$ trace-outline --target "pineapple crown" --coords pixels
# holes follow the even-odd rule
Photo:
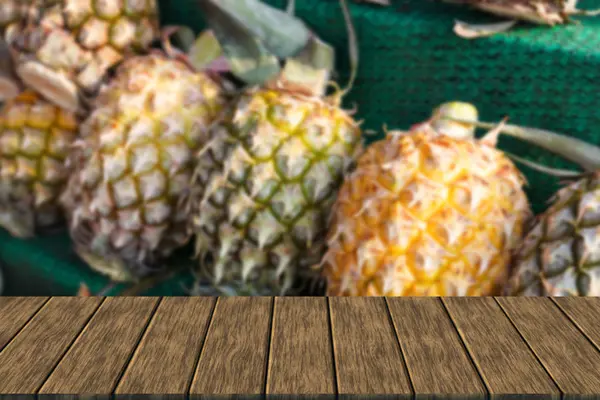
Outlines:
[[[478,121],[478,111],[476,107],[469,103],[457,101],[444,103],[435,109],[429,122],[431,126],[435,131],[454,138],[461,139],[472,139],[475,135],[475,126],[451,120],[449,117],[457,118],[472,121]]]
[[[331,46],[323,41],[298,18],[294,16],[294,0],[289,1],[287,11],[277,9],[257,0],[199,0],[199,5],[210,28],[219,42],[232,74],[248,85],[263,85],[274,88],[320,97],[324,95],[328,86],[338,87],[330,81],[330,75],[334,68],[335,51]],[[354,82],[358,66],[358,47],[356,37],[349,10],[345,0],[339,0],[348,31],[350,54],[351,74],[348,86],[343,90],[338,90],[338,100],[350,90]]]
[[[208,30],[202,31],[199,35],[195,35],[192,29],[186,26],[174,25],[169,25],[162,28],[160,37],[161,49],[152,49],[150,53],[160,54],[184,63],[191,69],[195,71],[203,71],[214,77],[216,74],[230,71],[224,59],[220,45],[212,31]]]

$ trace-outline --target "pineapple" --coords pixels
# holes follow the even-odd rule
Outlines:
[[[551,205],[528,226],[524,240],[516,251],[510,279],[504,291],[504,295],[545,296],[600,296],[600,148],[575,138],[539,129],[507,125],[500,132],[545,149],[579,165],[584,169],[584,173],[569,174],[571,183],[557,192],[551,200]],[[529,162],[525,164],[551,175],[566,175],[565,171],[551,169]],[[477,123],[477,126],[487,128],[493,124]]]
[[[6,29],[10,29],[11,25],[20,23],[23,19],[27,17],[31,3],[31,0],[0,0],[0,28],[3,34]]]
[[[15,97],[22,92],[23,88],[22,84],[16,75],[13,59],[13,55],[5,39],[5,32],[12,31],[21,24],[24,19],[28,18],[29,13],[36,9],[31,6],[33,0],[0,0],[0,102],[6,101]]]
[[[159,35],[158,13],[156,0],[41,0],[36,3],[36,9],[17,26],[11,27],[6,34],[6,38],[14,53],[17,73],[27,86],[31,87],[56,104],[71,111],[80,111],[85,105],[81,98],[95,95],[109,69],[121,61],[129,54],[145,52]]]
[[[44,100],[34,92],[27,90],[5,103],[0,111],[0,225],[16,237],[27,238],[34,236],[37,231],[53,228],[64,220],[60,207],[59,198],[67,182],[69,170],[65,163],[70,147],[77,138],[78,122],[75,115]]]
[[[362,148],[361,129],[350,113],[341,108],[342,92],[326,97],[325,90],[333,64],[333,50],[311,33],[299,19],[257,1],[250,0],[238,5],[204,1],[204,11],[212,25],[232,66],[250,66],[255,61],[258,69],[248,68],[239,77],[248,85],[232,103],[223,119],[213,127],[209,143],[199,154],[194,190],[194,224],[199,265],[194,294],[241,295],[289,295],[302,293],[313,280],[315,273],[311,267],[319,261],[324,251],[327,218],[339,187],[353,160]],[[230,30],[238,22],[252,39],[234,43],[228,42]],[[223,30],[218,24],[223,18],[210,18],[219,7],[218,16],[238,14]],[[251,17],[261,16],[262,20],[246,21],[248,8],[256,11]],[[281,23],[262,28],[260,24],[273,20]],[[284,69],[279,69],[279,60],[286,60]],[[260,54],[259,60],[252,59],[248,54]],[[241,48],[242,63],[235,57]],[[285,56],[282,50],[296,47]],[[275,72],[261,74],[255,70]],[[250,85],[244,77],[252,77]],[[351,26],[346,12],[346,24]],[[259,37],[267,31],[267,37]]]
[[[506,295],[545,296],[600,296],[600,172],[596,171],[558,191],[548,210],[539,216],[527,234],[515,259],[514,270],[506,289]]]
[[[285,294],[291,289],[302,270],[306,271],[322,257],[327,217],[341,182],[354,156],[360,149],[361,130],[356,122],[342,109],[321,99],[270,88],[257,88],[243,94],[233,106],[231,113],[211,131],[211,146],[199,156],[196,186],[199,190],[200,203],[195,213],[198,256],[204,261],[202,273],[212,285],[197,288],[199,294],[213,293],[212,289],[221,294]]]
[[[190,194],[189,184],[194,170],[193,155],[204,143],[208,137],[207,129],[220,112],[224,104],[223,86],[208,73],[193,70],[187,62],[163,54],[153,53],[148,55],[131,57],[119,66],[114,77],[96,98],[91,114],[80,127],[81,140],[69,159],[75,171],[70,178],[66,192],[62,199],[69,218],[69,228],[78,254],[94,269],[108,276],[115,281],[134,281],[162,267],[162,260],[189,240],[191,235],[187,202]]]
[[[448,115],[457,115],[469,120],[477,120],[477,111],[472,105],[458,102],[441,105],[430,121],[413,127],[409,132],[392,131],[382,140],[372,144],[358,160],[356,169],[346,180],[341,189],[332,213],[328,239],[328,250],[320,265],[329,296],[436,296],[493,295],[500,292],[508,277],[511,252],[521,239],[524,222],[530,217],[530,206],[523,190],[524,178],[508,158],[494,148],[495,140],[494,133],[481,140],[473,139],[474,129],[461,123],[450,124],[442,118]]]

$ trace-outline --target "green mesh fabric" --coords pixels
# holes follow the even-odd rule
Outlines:
[[[445,101],[460,100],[476,103],[484,120],[498,120],[507,115],[516,123],[564,132],[600,145],[600,94],[598,88],[600,80],[600,18],[580,18],[582,23],[552,28],[522,24],[508,33],[484,39],[466,40],[457,37],[451,32],[455,18],[471,22],[497,21],[499,19],[457,6],[421,0],[392,0],[392,6],[385,8],[363,4],[350,4],[360,44],[361,63],[355,87],[344,103],[348,108],[356,104],[365,128],[380,131],[384,124],[391,128],[405,128],[428,117],[432,108]],[[0,258],[8,265],[6,294],[40,293],[36,281],[44,282],[44,294],[74,294],[82,281],[87,283],[93,291],[100,289],[108,282],[89,270],[71,253],[69,241],[63,236],[24,241],[12,239],[4,232],[0,232]],[[348,80],[347,36],[338,0],[304,0],[296,2],[296,12],[325,40],[335,46],[338,56],[339,81],[343,86]],[[163,24],[185,24],[199,31],[204,27],[202,17],[196,6],[196,0],[163,0],[160,4]],[[540,174],[521,166],[529,181],[528,194],[536,213],[543,210],[548,199],[558,186],[558,179]],[[574,168],[570,164],[521,142],[503,138],[499,147],[543,164],[561,168]],[[148,293],[165,295],[183,293],[181,282],[176,279]],[[584,8],[598,7],[597,0],[584,0],[579,3]],[[271,4],[284,9],[288,0],[265,0]],[[380,134],[367,139],[371,141],[381,138]]]
[[[17,296],[75,295],[81,283],[85,283],[93,294],[105,290],[107,295],[112,295],[120,293],[129,287],[120,284],[109,288],[110,282],[105,278],[94,272],[83,263],[71,249],[71,242],[66,234],[51,235],[29,240],[21,240],[13,238],[6,232],[0,228],[0,267],[4,276],[4,291],[0,295]],[[184,273],[169,281],[160,284],[140,294],[144,295],[185,295],[192,284],[192,276],[188,273]],[[174,256],[169,262],[175,265],[182,263],[189,263],[191,249],[184,249]]]

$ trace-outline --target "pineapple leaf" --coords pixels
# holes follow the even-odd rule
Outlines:
[[[600,169],[600,148],[576,138],[567,136],[562,134],[536,128],[505,124],[501,129],[500,133],[510,136],[551,152],[565,159],[573,162],[588,171],[596,170]],[[448,119],[459,122],[471,124],[477,128],[493,129],[497,125],[486,122],[471,121],[458,118],[446,117]]]
[[[206,30],[199,35],[187,51],[190,62],[193,66],[199,70],[201,70],[205,68],[223,55],[223,50],[214,33],[210,30]]]
[[[333,48],[318,38],[313,36],[306,47],[294,58],[288,59],[279,78],[283,83],[288,85],[301,91],[305,91],[312,95],[319,97],[324,96],[330,76],[330,73],[334,67],[335,52]]]
[[[208,23],[216,32],[217,28],[216,24],[223,23],[223,18],[214,19],[215,14],[220,13],[233,24],[234,22],[263,44],[266,49],[280,59],[284,59],[296,54],[306,45],[310,38],[311,32],[302,21],[289,13],[275,8],[263,3],[259,0],[200,0],[200,6],[205,14]]]
[[[548,167],[532,161],[526,159],[518,156],[504,150],[503,153],[516,162],[520,163],[534,170],[545,174],[554,176],[559,177],[564,177],[568,178],[581,177],[583,173],[579,172],[573,171]]]
[[[288,0],[288,4],[286,10],[287,13],[291,15],[294,15],[295,13],[295,0]]]
[[[357,76],[360,56],[359,55],[359,48],[357,36],[350,11],[346,0],[339,0],[347,30],[348,36],[349,53],[350,69],[351,75],[342,95],[344,95],[352,89]]]
[[[516,24],[517,20],[513,20],[489,24],[471,24],[457,20],[455,21],[454,30],[455,34],[460,37],[466,39],[472,39],[490,36],[500,33],[506,32],[512,28]]]
[[[237,77],[248,84],[262,84],[280,73],[279,59],[268,50],[264,44],[254,37],[244,24],[223,9],[222,5],[217,5],[211,0],[201,0],[203,10],[207,16],[208,23],[224,54],[228,61],[232,73]]]

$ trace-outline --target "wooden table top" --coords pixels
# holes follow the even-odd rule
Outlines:
[[[0,297],[0,394],[179,395],[253,395],[258,397],[295,394],[307,397],[332,398],[354,395],[364,399],[374,395],[391,395],[395,398],[548,399],[600,398],[600,298],[541,298],[513,297],[445,298],[239,297],[221,298],[199,297],[13,297]]]

